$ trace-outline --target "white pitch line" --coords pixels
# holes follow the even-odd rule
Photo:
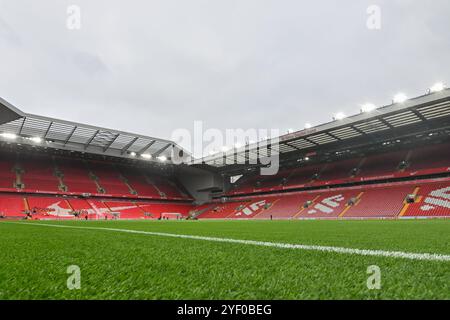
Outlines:
[[[400,258],[412,260],[431,261],[450,261],[450,255],[425,253],[413,253],[397,251],[373,250],[328,246],[293,244],[237,239],[199,236],[191,235],[165,233],[114,228],[94,227],[59,225],[40,223],[3,222],[1,223],[6,223],[33,226],[41,226],[61,228],[66,228],[92,230],[98,230],[120,232],[124,233],[141,234],[157,236],[177,238],[199,240],[215,242],[242,244],[267,247],[271,247],[283,249],[295,249],[312,251],[329,252],[343,254],[396,258]]]

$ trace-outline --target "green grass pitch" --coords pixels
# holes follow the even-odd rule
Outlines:
[[[0,299],[297,299],[450,299],[450,261],[424,261],[399,258],[267,247],[238,243],[228,243],[167,237],[163,235],[138,234],[101,230],[37,226],[41,223],[84,227],[115,228],[177,234],[274,242],[417,253],[450,254],[450,220],[409,220],[405,221],[74,221],[20,222],[16,223],[0,222]],[[71,265],[79,266],[81,271],[81,289],[67,289],[67,268]],[[372,265],[379,266],[381,274],[381,289],[369,290],[366,283],[369,276],[366,269]]]

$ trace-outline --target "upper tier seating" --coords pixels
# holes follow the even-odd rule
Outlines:
[[[140,196],[144,196],[156,199],[160,199],[161,197],[160,193],[156,187],[149,181],[147,179],[144,175],[138,173],[131,170],[127,172],[122,172],[122,176],[127,180],[131,188]]]
[[[315,180],[315,176],[320,174],[323,168],[323,165],[312,165],[310,166],[302,167],[295,169],[293,169],[291,175],[288,176],[286,186],[294,187],[297,186],[301,186],[309,184]]]
[[[190,198],[178,187],[177,187],[175,183],[168,179],[157,176],[151,176],[153,177],[149,177],[149,179],[158,190],[163,194],[163,198],[176,199],[185,199]]]
[[[326,164],[320,175],[319,180],[322,181],[329,181],[347,179],[352,176],[352,170],[358,167],[361,161],[361,158],[357,158],[355,159],[345,160],[337,162],[331,163]]]
[[[183,188],[170,178],[151,173],[141,171],[127,167],[116,168],[113,164],[100,162],[78,160],[55,157],[54,159],[46,156],[34,155],[30,157],[12,155],[8,153],[0,157],[0,188],[4,191],[16,191],[29,193],[78,195],[87,194],[109,197],[161,199],[170,200],[193,200]]]
[[[259,177],[259,185],[257,185],[255,189],[266,189],[270,190],[271,188],[276,187],[283,185],[283,182],[287,180],[287,178],[292,174],[291,170],[283,170],[278,173],[279,174],[266,176]]]
[[[58,162],[58,168],[63,175],[63,180],[64,184],[67,188],[67,191],[71,193],[88,193],[95,194],[99,193],[97,186],[94,181],[89,175],[89,171],[83,163],[79,161],[67,160],[65,159]]]
[[[410,163],[408,170],[412,171],[419,170],[438,168],[450,168],[450,145],[434,145],[416,149],[412,151],[411,157],[409,161]]]
[[[299,188],[348,183],[370,180],[378,180],[389,179],[394,177],[427,175],[431,173],[439,173],[450,172],[450,144],[441,144],[407,150],[402,150],[379,154],[374,154],[366,156],[332,162],[315,164],[304,164],[297,168],[285,169],[272,176],[261,176],[254,173],[241,177],[227,193],[227,195],[249,195],[253,193],[259,193]]]
[[[122,179],[120,173],[116,169],[116,168],[109,164],[105,164],[89,163],[89,167],[91,171],[98,179],[99,186],[104,189],[104,193],[108,194],[117,195],[131,195],[130,189]]]
[[[55,170],[54,166],[52,161],[33,160],[35,161],[22,161],[20,164],[20,168],[24,170],[22,177],[23,177],[22,181],[24,184],[24,190],[28,192],[47,191],[58,192],[59,181],[54,172]]]
[[[3,158],[5,159],[0,159],[0,188],[3,188],[10,189],[14,187],[14,183],[16,178],[16,174],[13,172],[14,162],[7,158]]]
[[[359,175],[366,178],[387,175],[392,174],[398,170],[398,167],[401,162],[406,159],[408,151],[399,151],[396,152],[378,155],[372,155],[365,158],[362,165],[360,169]]]

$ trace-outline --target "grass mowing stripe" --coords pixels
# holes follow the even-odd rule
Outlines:
[[[126,229],[95,227],[88,227],[61,225],[38,223],[4,222],[2,223],[7,223],[32,226],[41,226],[61,228],[66,228],[92,230],[99,230],[138,234],[187,239],[200,240],[214,242],[230,243],[279,248],[284,249],[296,249],[303,250],[327,252],[343,254],[396,258],[400,258],[412,260],[433,261],[450,261],[450,255],[423,253],[411,253],[399,251],[371,250],[328,246],[310,245],[294,244],[270,242],[249,240],[245,240],[226,238],[211,237],[155,232]]]

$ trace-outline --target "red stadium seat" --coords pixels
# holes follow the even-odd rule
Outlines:
[[[418,188],[416,196],[416,201],[408,206],[408,208],[402,216],[405,217],[429,217],[450,216],[450,182],[446,183],[427,184],[419,187]]]
[[[26,209],[26,202],[24,197],[15,195],[4,194],[0,194],[0,216],[8,218],[14,217],[18,217],[23,218],[27,216],[24,212]]]

